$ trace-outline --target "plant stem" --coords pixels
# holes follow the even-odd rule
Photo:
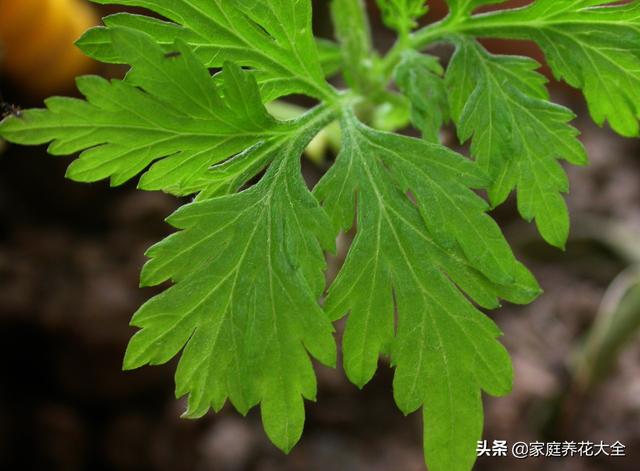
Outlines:
[[[426,26],[408,36],[408,40],[401,38],[389,52],[382,62],[382,70],[386,78],[390,77],[402,54],[406,49],[422,50],[431,44],[440,40],[451,34],[464,33],[469,33],[475,36],[482,35],[493,36],[496,30],[500,30],[500,37],[520,38],[523,29],[548,25],[551,21],[541,22],[535,22],[529,19],[524,20],[518,17],[530,7],[524,7],[490,12],[469,16],[449,16],[440,21]]]
[[[350,87],[359,92],[364,93],[375,87],[375,76],[372,72],[375,55],[373,48],[370,25],[364,0],[331,0],[331,11],[337,38],[341,45],[345,68],[345,78]]]
[[[417,31],[411,35],[411,47],[417,50],[423,49],[434,42],[442,39],[448,35],[458,31],[458,26],[463,23],[459,21],[455,21],[450,17],[427,26]]]
[[[397,41],[384,58],[381,64],[381,70],[387,80],[391,77],[394,69],[400,60],[404,51],[412,49],[417,50],[421,50],[429,45],[442,39],[448,35],[457,32],[457,27],[461,22],[455,21],[451,16],[447,18],[427,26]]]

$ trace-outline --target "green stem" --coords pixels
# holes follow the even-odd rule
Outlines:
[[[429,25],[409,35],[404,39],[401,38],[391,49],[384,58],[381,65],[381,70],[387,81],[391,76],[403,53],[407,50],[421,50],[425,48],[429,45],[459,31],[458,27],[463,23],[452,17],[448,17],[440,21]]]
[[[380,66],[382,75],[388,80],[396,66],[400,61],[402,54],[408,49],[410,49],[408,41],[404,41],[398,40],[383,59]]]
[[[512,37],[519,37],[518,32],[525,28],[530,28],[538,25],[529,20],[520,20],[518,16],[527,9],[523,7],[510,10],[484,13],[468,17],[464,16],[449,16],[438,22],[429,25],[405,37],[401,37],[382,60],[381,70],[385,78],[389,80],[404,51],[412,49],[420,51],[425,49],[426,47],[447,37],[456,34],[464,33],[476,36],[485,34],[489,36],[495,36],[495,30],[500,29],[502,38],[506,31]]]
[[[453,17],[449,17],[425,27],[417,31],[411,35],[411,47],[417,50],[423,49],[427,46],[446,37],[448,35],[458,32],[463,22],[457,20],[453,20]]]
[[[375,81],[375,76],[372,71],[375,60],[370,26],[364,0],[331,0],[331,11],[337,39],[341,45],[345,70],[345,78],[350,87],[359,92],[365,93],[376,86]]]

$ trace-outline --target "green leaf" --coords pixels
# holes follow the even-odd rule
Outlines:
[[[452,116],[457,125],[460,140],[465,141],[473,137],[472,152],[479,164],[491,177],[490,197],[494,206],[502,203],[513,189],[517,189],[519,210],[526,221],[535,219],[541,234],[552,245],[563,247],[569,234],[569,218],[567,209],[561,194],[569,190],[568,178],[556,158],[562,158],[575,165],[583,165],[588,162],[582,145],[576,138],[579,132],[567,124],[574,116],[570,110],[549,102],[544,77],[534,71],[539,64],[528,58],[491,55],[475,41],[461,38],[447,72],[447,79]]]
[[[111,38],[110,30],[114,28],[123,27],[134,29],[151,35],[157,43],[161,45],[165,51],[170,52],[178,39],[187,44],[201,62],[209,67],[218,67],[222,65],[216,53],[218,46],[210,43],[192,31],[176,24],[145,16],[126,13],[117,13],[103,18],[105,27],[95,27],[90,29],[76,42],[85,54],[101,62],[118,64],[127,63],[127,59],[119,56],[114,48]],[[269,72],[253,71],[261,91],[263,101],[267,102],[296,90],[294,86],[290,91],[291,80],[287,77],[275,78]],[[342,69],[342,52],[336,43],[323,39],[315,39],[318,52],[318,59],[325,75],[330,76],[334,75]]]
[[[382,13],[384,23],[389,27],[403,34],[408,33],[417,26],[417,20],[427,12],[426,0],[377,0],[378,5]]]
[[[53,141],[48,151],[55,155],[66,155],[85,150],[69,168],[68,177],[77,181],[91,182],[110,177],[112,185],[119,185],[143,172],[139,187],[146,190],[161,190],[180,195],[190,194],[220,183],[221,179],[229,182],[229,177],[237,178],[229,188],[234,190],[256,174],[265,165],[255,158],[256,165],[229,174],[229,168],[237,168],[228,163],[211,171],[211,167],[244,150],[263,143],[279,141],[292,129],[291,125],[275,121],[263,107],[255,81],[237,66],[227,63],[219,85],[215,84],[209,73],[185,44],[178,40],[174,46],[176,54],[168,54],[147,35],[130,29],[114,28],[110,30],[113,45],[120,54],[127,56],[133,67],[125,81],[114,80],[110,82],[94,76],[78,78],[78,87],[88,100],[53,98],[47,100],[47,110],[26,110],[22,117],[10,119],[2,124],[0,131],[5,138],[21,144],[39,144]]]
[[[299,135],[273,151],[273,163],[258,184],[240,193],[196,202],[182,208],[167,220],[181,231],[149,249],[151,259],[142,272],[142,285],[155,285],[171,279],[175,285],[143,305],[133,318],[132,325],[142,328],[132,339],[126,353],[125,368],[136,368],[145,364],[159,364],[168,361],[184,348],[176,375],[176,395],[189,394],[188,417],[201,417],[212,407],[218,411],[228,397],[242,414],[260,402],[265,430],[275,445],[288,452],[301,436],[304,420],[303,398],[315,400],[316,382],[309,354],[327,365],[334,365],[336,356],[331,324],[317,302],[324,288],[324,249],[331,250],[334,244],[334,234],[325,214],[308,190],[300,174],[299,155],[319,128],[301,129]]]
[[[217,45],[208,42],[188,28],[176,24],[147,16],[128,13],[116,13],[103,18],[104,26],[93,27],[86,31],[76,43],[88,56],[105,63],[126,63],[126,58],[120,57],[114,49],[109,32],[109,28],[122,27],[129,28],[144,32],[152,36],[157,43],[168,49],[174,44],[177,39],[181,39],[190,46],[201,61],[212,68],[220,65],[215,55]],[[341,50],[336,43],[327,39],[315,38],[321,64],[326,75],[332,75],[340,69],[341,64]]]
[[[137,15],[120,14],[105,18],[106,28],[93,29],[77,42],[79,47],[88,55],[102,61],[113,62],[128,62],[128,56],[117,53],[110,42],[109,29],[123,26],[145,32],[162,44],[172,45],[177,38],[192,46],[200,61],[208,67],[220,67],[227,61],[255,69],[266,101],[294,93],[302,93],[318,98],[326,98],[332,96],[332,91],[325,81],[311,25],[311,0],[282,0],[275,2],[265,2],[261,0],[174,0],[170,2],[163,0],[92,0],[101,4],[115,3],[146,8],[172,21],[168,22]]]
[[[493,322],[476,309],[466,296],[487,308],[497,307],[498,299],[504,292],[519,293],[511,300],[528,302],[540,292],[536,282],[523,266],[515,260],[495,223],[483,212],[488,208],[470,188],[484,185],[485,177],[473,163],[437,144],[373,130],[359,123],[353,114],[343,117],[343,148],[336,162],[314,190],[337,227],[348,229],[357,212],[357,233],[344,265],[329,291],[325,308],[333,320],[349,313],[343,340],[344,368],[350,380],[361,387],[373,377],[380,353],[390,354],[395,368],[394,393],[397,404],[403,412],[410,413],[424,405],[426,459],[430,469],[447,471],[468,470],[475,460],[475,445],[481,434],[482,422],[481,389],[496,395],[506,394],[511,388],[511,365],[506,351],[495,339],[501,334]]]
[[[556,77],[584,91],[594,121],[601,125],[607,120],[615,131],[625,136],[635,136],[639,135],[640,100],[640,2],[636,1],[621,5],[601,7],[615,2],[611,0],[577,0],[561,2],[554,0],[537,0],[527,7],[475,18],[464,29],[473,35],[534,40],[541,46]]]
[[[423,138],[431,142],[440,142],[440,128],[449,120],[448,97],[446,87],[443,77],[444,71],[437,58],[428,55],[424,55],[411,51],[407,51],[395,71],[395,81],[402,93],[409,98],[412,107],[411,120],[414,126],[421,131]]]

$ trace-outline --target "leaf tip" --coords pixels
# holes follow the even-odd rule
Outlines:
[[[196,420],[201,418],[206,415],[207,411],[207,410],[202,408],[198,409],[198,408],[193,409],[189,403],[186,410],[179,416],[183,419],[192,420]]]
[[[127,354],[125,354],[125,358],[123,359],[122,370],[125,371],[129,371],[134,370],[142,366],[144,363],[139,361],[139,360],[134,357],[127,352]]]

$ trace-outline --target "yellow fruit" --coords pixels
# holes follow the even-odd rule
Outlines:
[[[38,95],[45,95],[71,88],[75,76],[88,72],[95,65],[75,47],[74,42],[86,29],[98,22],[94,11],[87,3],[76,0],[0,0],[0,38],[2,70],[17,86],[25,91]]]

